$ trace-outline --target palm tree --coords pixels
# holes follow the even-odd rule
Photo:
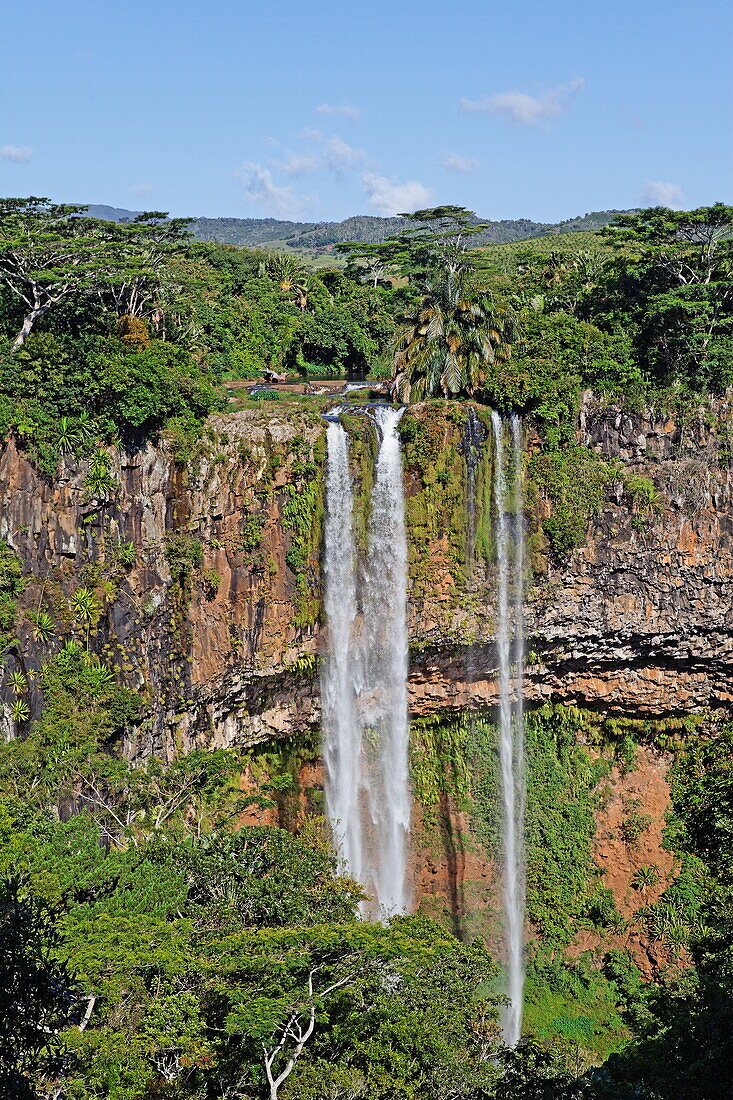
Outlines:
[[[414,311],[403,318],[404,323],[395,340],[393,387],[396,396],[403,401],[419,400],[435,395],[454,396],[462,393],[472,395],[484,385],[493,362],[506,360],[511,356],[508,341],[510,326],[508,315],[503,316],[488,292],[470,289],[467,270],[454,271],[447,270],[437,275],[425,287],[423,296]]]
[[[266,273],[278,282],[280,288],[293,304],[297,305],[302,313],[306,310],[310,293],[313,287],[313,279],[312,275],[297,258],[286,254],[276,253],[269,255],[265,265]]]

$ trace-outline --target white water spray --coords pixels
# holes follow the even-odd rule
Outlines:
[[[521,1034],[524,975],[523,937],[525,886],[523,839],[525,798],[523,684],[524,644],[522,618],[522,599],[524,552],[523,520],[521,502],[521,423],[516,416],[511,418],[512,452],[512,494],[516,515],[511,530],[507,505],[507,486],[504,424],[498,413],[492,412],[494,444],[494,500],[496,516],[497,594],[498,609],[497,646],[499,665],[499,748],[502,802],[503,890],[508,975],[507,992],[509,1002],[503,1014],[502,1029],[507,1046],[515,1046]],[[511,674],[512,654],[516,670],[516,703],[512,708],[511,693]],[[515,595],[510,603],[511,580]]]
[[[356,559],[352,526],[353,505],[346,433],[338,422],[329,422],[324,563],[324,605],[330,648],[322,667],[321,683],[327,808],[338,851],[350,874],[364,885],[372,901],[363,906],[364,914],[385,918],[405,910],[410,900],[405,876],[411,802],[409,785],[407,693],[408,647],[406,621],[407,552],[400,442],[396,429],[402,411],[380,406],[371,411],[380,439],[367,536],[368,547],[361,578],[363,590],[361,616],[357,622]]]

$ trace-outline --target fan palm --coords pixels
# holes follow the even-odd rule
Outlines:
[[[284,254],[271,254],[266,261],[265,268],[268,275],[279,283],[280,288],[293,304],[297,305],[301,312],[305,311],[307,307],[310,293],[313,287],[313,281],[311,273],[294,257]]]
[[[441,394],[447,397],[462,394],[472,395],[484,385],[489,369],[494,362],[509,359],[508,324],[488,293],[470,289],[465,272],[445,271],[426,284],[424,294],[414,311],[404,317],[404,325],[398,333],[395,344],[393,384],[395,395],[403,401],[418,400]]]

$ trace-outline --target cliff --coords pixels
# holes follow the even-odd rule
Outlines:
[[[134,451],[108,450],[111,482],[100,498],[89,481],[89,462],[64,459],[53,483],[43,479],[11,438],[0,455],[0,535],[19,556],[27,578],[5,667],[28,675],[32,713],[43,705],[34,674],[65,637],[83,635],[70,603],[80,586],[94,593],[99,613],[89,632],[89,644],[144,701],[144,718],[122,748],[130,758],[155,753],[167,759],[192,747],[254,746],[314,737],[319,724],[317,659],[325,641],[318,622],[325,423],[308,408],[273,405],[211,418],[197,452],[183,465],[166,439]],[[532,559],[525,604],[529,656],[525,685],[527,704],[570,705],[609,719],[678,723],[726,709],[733,701],[733,501],[731,409],[722,401],[688,418],[607,408],[587,394],[577,427],[577,441],[600,457],[606,481],[579,544],[563,561],[554,557],[542,526],[557,506],[531,471],[542,444],[533,433],[526,437],[529,476],[526,509]],[[431,722],[463,722],[468,711],[484,716],[496,701],[495,604],[490,494],[491,448],[484,440],[467,518],[465,407],[435,402],[409,410],[403,424],[410,559],[410,708],[417,737],[430,738]],[[491,936],[496,904],[490,843],[472,825],[469,798],[457,794],[445,772],[430,797],[417,797],[413,873],[416,896],[429,911],[445,912],[463,935],[480,929]],[[669,753],[649,747],[632,779],[617,770],[607,782],[610,793],[596,821],[593,854],[596,866],[626,917],[659,898],[676,870],[660,839],[669,798]],[[373,455],[373,430],[363,415],[348,416],[359,509],[364,507]],[[651,807],[651,823],[636,848],[622,840],[624,807],[636,800]],[[650,970],[659,962],[648,938],[632,927],[616,937]],[[36,640],[29,614],[46,607],[54,618],[54,637]],[[659,868],[659,879],[641,896],[630,887],[635,874],[650,863]],[[301,789],[323,786],[314,754],[300,766]],[[632,478],[647,486],[646,497],[629,493]],[[592,933],[576,942],[576,950],[593,947]]]
[[[11,439],[0,456],[0,534],[19,555],[31,580],[24,594],[18,627],[23,665],[33,673],[45,649],[33,640],[25,613],[40,604],[53,608],[61,636],[72,628],[67,599],[80,584],[97,590],[103,607],[94,642],[126,682],[145,693],[148,709],[145,727],[126,751],[169,755],[189,745],[246,745],[319,727],[316,657],[319,650],[319,560],[325,424],[315,413],[267,408],[211,418],[203,445],[187,467],[178,465],[165,441],[133,453],[110,451],[115,489],[102,501],[85,489],[86,464],[64,460],[53,484],[43,480]],[[534,576],[525,597],[530,656],[526,685],[528,701],[566,702],[621,714],[658,716],[681,715],[729,705],[733,647],[733,501],[725,407],[683,426],[669,416],[630,415],[596,406],[590,397],[583,406],[578,436],[589,448],[654,481],[659,498],[646,513],[628,504],[620,480],[610,486],[580,545],[563,565],[549,560],[539,524],[550,507],[537,493],[530,499]],[[425,406],[413,414],[418,424],[437,428],[451,483],[430,484],[431,452],[412,468],[409,441],[406,449],[411,558],[410,635],[411,639],[410,704],[415,716],[490,705],[495,701],[494,590],[491,564],[482,560],[466,581],[461,422]],[[369,428],[363,417],[354,417],[355,461],[367,466]]]

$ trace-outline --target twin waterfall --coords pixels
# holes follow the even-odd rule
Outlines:
[[[328,424],[327,502],[324,559],[324,605],[329,634],[329,653],[322,665],[321,687],[327,810],[332,823],[338,852],[351,875],[364,886],[371,900],[364,905],[364,914],[382,919],[405,911],[410,901],[406,877],[406,860],[411,804],[408,765],[407,669],[408,647],[406,619],[407,557],[401,452],[397,426],[401,413],[384,406],[371,410],[380,437],[368,525],[366,559],[358,562],[353,533],[353,505],[347,434],[338,421]]]
[[[324,605],[329,651],[320,668],[327,809],[338,853],[350,875],[363,885],[369,899],[362,907],[364,917],[383,919],[407,910],[411,902],[406,869],[411,803],[408,763],[409,730],[407,700],[408,646],[406,619],[407,561],[402,460],[397,427],[402,411],[379,405],[368,410],[378,430],[379,446],[370,503],[365,553],[357,553],[353,524],[354,504],[347,433],[336,417],[328,422],[324,561]],[[493,412],[493,524],[496,564],[499,749],[502,837],[502,873],[507,972],[503,1034],[506,1045],[515,1046],[521,1034],[524,969],[522,940],[525,896],[523,837],[525,788],[523,689],[524,636],[523,624],[524,523],[523,518],[521,421],[514,415],[508,421]],[[475,524],[471,505],[468,524]],[[470,478],[476,472],[469,462]]]

